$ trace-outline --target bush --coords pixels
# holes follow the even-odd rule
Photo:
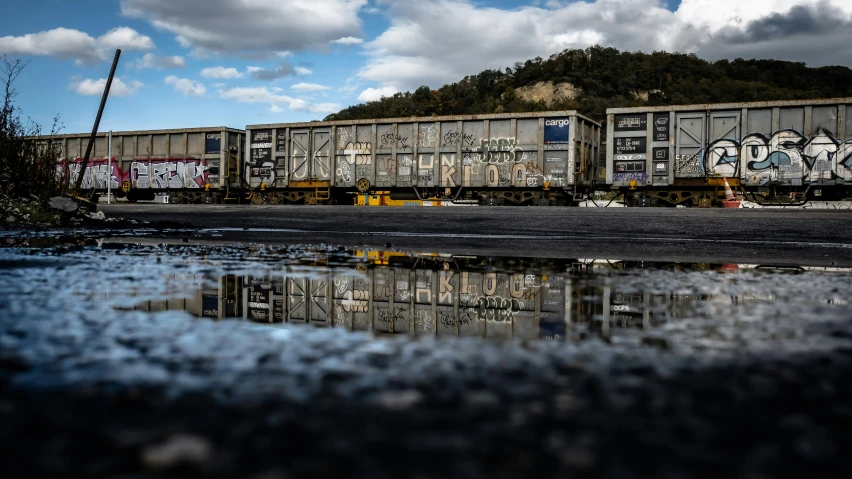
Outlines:
[[[3,84],[3,102],[0,111],[0,201],[0,207],[21,203],[23,199],[33,208],[45,211],[50,198],[63,192],[63,186],[57,173],[57,162],[61,155],[60,144],[41,138],[35,139],[43,134],[40,125],[30,120],[22,121],[22,111],[12,103],[16,94],[12,85],[27,65],[19,60],[12,61],[4,56],[0,65],[0,80]],[[49,135],[55,135],[62,126],[56,116]]]

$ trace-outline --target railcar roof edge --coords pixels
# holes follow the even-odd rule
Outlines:
[[[812,106],[836,104],[852,104],[852,97],[840,97],[836,98],[803,100],[784,100],[749,102],[717,103],[658,106],[615,108],[610,108],[606,110],[607,115],[613,114],[630,113],[655,112],[686,111],[717,110],[723,110],[749,108],[783,107],[806,106]]]
[[[221,126],[213,126],[209,127],[184,128],[174,129],[142,130],[112,131],[113,136],[123,136],[153,134],[171,134],[190,133],[209,132],[226,131],[236,133],[245,133],[245,130]],[[88,138],[92,133],[80,132],[82,133],[74,133],[51,135],[41,135],[33,138],[43,138],[47,139],[52,138],[58,139],[67,138],[72,138],[84,136]],[[108,131],[99,131],[96,137],[107,137]]]
[[[512,113],[488,114],[458,115],[415,117],[380,118],[355,120],[314,121],[308,122],[258,124],[245,126],[248,130],[287,127],[291,128],[308,127],[318,127],[352,125],[398,123],[432,123],[440,121],[464,121],[520,119],[547,117],[575,116],[601,127],[601,123],[577,112],[576,110],[561,110],[557,111]]]

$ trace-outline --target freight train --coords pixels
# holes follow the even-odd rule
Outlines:
[[[224,127],[118,132],[112,135],[110,156],[107,134],[99,133],[81,187],[94,194],[111,193],[131,201],[148,200],[164,194],[177,203],[366,204],[572,205],[601,191],[631,206],[716,206],[725,197],[725,184],[756,202],[789,204],[810,199],[839,200],[852,196],[852,123],[845,120],[852,98],[816,100],[692,105],[607,109],[606,139],[601,150],[601,124],[575,111],[452,116],[249,125],[243,130]],[[57,173],[73,184],[78,179],[88,134],[46,136],[41,139],[57,143],[62,154]]]

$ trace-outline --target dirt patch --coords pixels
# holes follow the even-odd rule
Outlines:
[[[551,82],[542,81],[531,85],[515,89],[515,94],[521,99],[525,101],[536,102],[542,101],[548,106],[560,101],[566,101],[575,99],[580,95],[581,90],[570,83],[566,82],[555,84]]]

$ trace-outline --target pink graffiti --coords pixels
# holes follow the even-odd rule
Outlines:
[[[107,159],[99,158],[97,159],[90,159],[87,165],[83,180],[81,183],[81,188],[86,189],[107,189],[107,179],[109,178],[111,182],[111,188],[118,188],[126,176],[121,170],[117,158],[112,158],[111,169]],[[75,184],[78,178],[82,165],[82,158],[72,158],[74,159],[62,160],[57,164],[57,176],[67,181],[71,184]]]
[[[108,178],[111,183],[111,188],[119,188],[126,180],[133,188],[152,189],[204,188],[208,181],[208,173],[209,167],[204,160],[191,157],[184,158],[137,158],[129,162],[125,161],[120,163],[113,157],[111,170],[106,159],[91,159],[88,163],[81,186],[85,189],[106,189]],[[72,183],[76,182],[82,165],[82,157],[59,161],[57,168],[57,174]]]

